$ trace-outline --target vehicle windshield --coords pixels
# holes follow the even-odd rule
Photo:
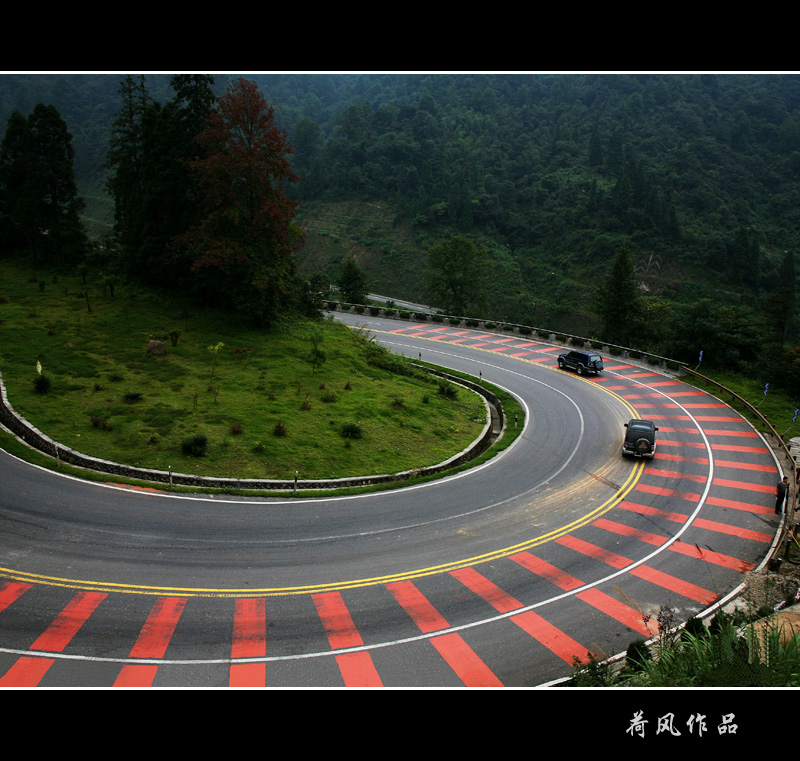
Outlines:
[[[602,358],[598,355],[591,355],[590,357],[590,361],[593,362],[598,362],[602,360]]]

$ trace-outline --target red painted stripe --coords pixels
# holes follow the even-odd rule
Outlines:
[[[583,657],[587,649],[537,614],[527,611],[509,619],[529,634],[559,657],[571,664],[573,657]],[[472,568],[467,568],[451,572],[452,575],[489,603],[499,612],[506,613],[522,607],[522,604]],[[587,603],[625,624],[638,628],[642,625],[641,616],[637,617],[629,615],[630,609],[606,595],[592,590],[584,595],[577,595]],[[646,629],[643,633],[649,634]]]
[[[246,598],[236,600],[235,605],[231,658],[245,658],[264,657],[266,653],[266,627],[265,598]]]
[[[640,566],[631,570],[631,574],[693,600],[709,605],[717,599],[718,595],[710,591],[647,566]]]
[[[769,543],[773,539],[772,535],[764,532],[755,531],[701,518],[698,518],[692,525],[719,533],[736,536],[758,542]]]
[[[751,571],[756,564],[706,549],[700,549],[697,544],[691,544],[683,542],[676,542],[669,548],[673,551],[707,562],[734,570],[743,573]]]
[[[713,481],[714,485],[726,486],[734,488],[767,493],[774,495],[775,491],[775,485],[770,485],[756,484],[733,480],[715,478]]]
[[[712,422],[710,423],[726,422],[741,423],[743,418],[739,417],[711,416],[695,416],[695,419],[700,422]]]
[[[659,450],[663,447],[673,447],[701,449],[705,449],[705,444],[702,442],[688,442],[668,440],[659,437],[658,444]]]
[[[457,633],[451,633],[430,639],[431,643],[448,664],[467,687],[503,687],[502,683]]]
[[[643,515],[660,517],[678,523],[685,523],[688,518],[686,515],[649,506],[647,506],[632,502],[626,500],[619,504],[619,508]]]
[[[568,591],[582,586],[583,582],[549,563],[537,557],[526,551],[515,555],[509,556],[511,560],[517,563],[532,572],[548,580],[560,588]]]
[[[130,653],[130,657],[152,659],[162,658],[173,635],[178,622],[187,602],[186,598],[172,598],[162,597],[156,601]],[[158,670],[158,664],[125,664],[113,685],[120,687],[146,687],[151,686]]]
[[[231,658],[258,658],[266,656],[266,615],[264,598],[245,598],[236,600],[234,613],[233,640],[231,652]],[[266,683],[266,663],[238,663],[230,665],[229,685],[233,687],[264,687]]]
[[[735,469],[743,469],[764,472],[777,473],[777,468],[773,465],[768,465],[749,463],[744,463],[735,461],[719,460],[715,460],[715,465],[723,467],[727,467]]]
[[[513,617],[514,622],[528,634],[564,661],[571,665],[576,657],[582,661],[586,660],[592,653],[584,646],[544,619],[533,611],[527,611]]]
[[[667,453],[659,452],[658,459],[663,461],[686,462],[703,465],[707,465],[709,462],[708,458],[696,457],[691,457],[683,455],[678,455]],[[661,440],[658,443],[659,448],[664,444]]]
[[[646,471],[647,475],[655,476],[679,480],[686,480],[700,483],[704,483],[707,479],[707,475],[697,475],[665,470],[655,467],[648,467]]]
[[[24,656],[19,658],[4,676],[0,680],[0,687],[34,687],[38,685],[51,665],[55,662],[53,658],[40,658]]]
[[[652,630],[648,626],[641,612],[614,598],[596,589],[590,589],[575,595],[580,599],[600,611],[629,627],[648,637],[654,636],[658,630],[657,623],[651,623]]]
[[[104,593],[79,592],[65,607],[59,615],[32,645],[30,649],[52,652],[62,652],[71,641],[74,636],[106,597]],[[54,659],[23,656],[19,658],[0,680],[0,686],[25,687],[36,687],[55,660]]]
[[[431,643],[466,686],[470,687],[487,686],[503,686],[500,681],[456,632],[431,638]],[[390,592],[411,617],[424,634],[450,627],[445,619],[411,582],[396,582],[386,586]]]
[[[736,445],[721,444],[717,443],[711,443],[711,449],[715,451],[724,451],[761,454],[769,452],[765,447],[751,447]]]
[[[106,597],[106,593],[78,592],[44,633],[40,635],[32,645],[30,649],[54,652],[62,652],[77,632]]]
[[[363,640],[356,628],[351,615],[340,592],[331,592],[311,595],[327,634],[330,646],[334,649],[358,647],[364,645]],[[373,687],[382,686],[382,682],[375,668],[370,654],[366,652],[340,654],[336,659],[346,687]]]
[[[363,640],[356,628],[340,592],[331,592],[311,595],[323,624],[331,647],[335,649],[358,647],[364,645]]]
[[[387,585],[387,588],[394,597],[412,618],[423,633],[429,633],[448,628],[449,624],[434,607],[419,591],[411,582],[397,582]]]
[[[692,556],[704,561],[709,562],[743,572],[752,571],[753,564],[723,554],[708,550],[700,550],[697,545],[690,544],[678,541],[671,545],[670,549],[681,554]],[[629,559],[600,547],[567,535],[554,541],[583,554],[596,559],[618,569],[624,568],[632,563]]]
[[[3,611],[17,600],[27,591],[32,588],[32,585],[20,582],[5,582],[0,588],[0,611]]]
[[[382,687],[383,685],[369,653],[365,651],[361,652],[345,653],[335,656],[340,672],[347,687]]]
[[[659,546],[664,544],[668,541],[667,537],[644,531],[613,521],[602,518],[593,522],[593,525],[619,535],[631,537],[652,545]]]
[[[451,575],[491,605],[500,613],[506,613],[521,608],[522,604],[517,600],[472,568],[465,568],[450,572]]]
[[[164,654],[187,602],[186,598],[159,598],[154,605],[140,634],[130,653],[130,657],[141,658],[161,658]]]
[[[677,490],[668,488],[652,486],[648,484],[639,483],[635,488],[636,491],[640,491],[661,496],[673,496],[695,502],[699,502],[700,498],[699,494],[688,492],[681,492]]]
[[[774,512],[774,507],[755,504],[738,501],[724,499],[716,497],[708,497],[707,502],[708,504],[727,508],[767,515]]]
[[[598,560],[618,569],[623,569],[630,565],[633,561],[623,556],[603,548],[570,535],[566,535],[555,540],[558,543],[575,551]]]

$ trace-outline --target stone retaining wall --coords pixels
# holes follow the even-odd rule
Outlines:
[[[501,434],[504,427],[504,415],[499,401],[495,395],[477,384],[450,376],[444,372],[427,370],[431,373],[476,392],[483,398],[489,418],[481,434],[468,448],[443,462],[432,466],[395,473],[334,479],[296,480],[242,479],[208,477],[135,467],[88,456],[58,443],[37,429],[15,411],[8,400],[5,386],[0,373],[0,422],[18,438],[33,448],[64,463],[77,467],[121,477],[171,485],[220,489],[262,490],[266,491],[323,490],[354,487],[405,480],[414,476],[437,474],[470,461],[486,450]]]

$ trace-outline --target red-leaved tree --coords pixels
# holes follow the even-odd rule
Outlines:
[[[279,310],[290,303],[295,272],[294,251],[303,243],[303,233],[293,220],[299,203],[286,196],[286,183],[299,181],[287,157],[294,151],[285,134],[274,125],[274,113],[256,84],[239,77],[231,83],[198,139],[203,157],[192,162],[199,193],[205,205],[205,214],[200,224],[181,238],[180,243],[190,257],[192,282],[208,302],[235,308],[264,323],[272,322]]]

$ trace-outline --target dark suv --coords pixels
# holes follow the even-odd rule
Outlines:
[[[600,355],[595,353],[585,351],[575,350],[558,356],[558,366],[560,369],[571,368],[576,370],[580,376],[586,373],[599,374],[603,369],[603,361]]]
[[[622,447],[622,451],[623,455],[631,455],[635,457],[644,457],[653,458],[656,450],[656,438],[655,434],[658,429],[652,421],[636,419],[633,419],[625,424],[626,429]]]

